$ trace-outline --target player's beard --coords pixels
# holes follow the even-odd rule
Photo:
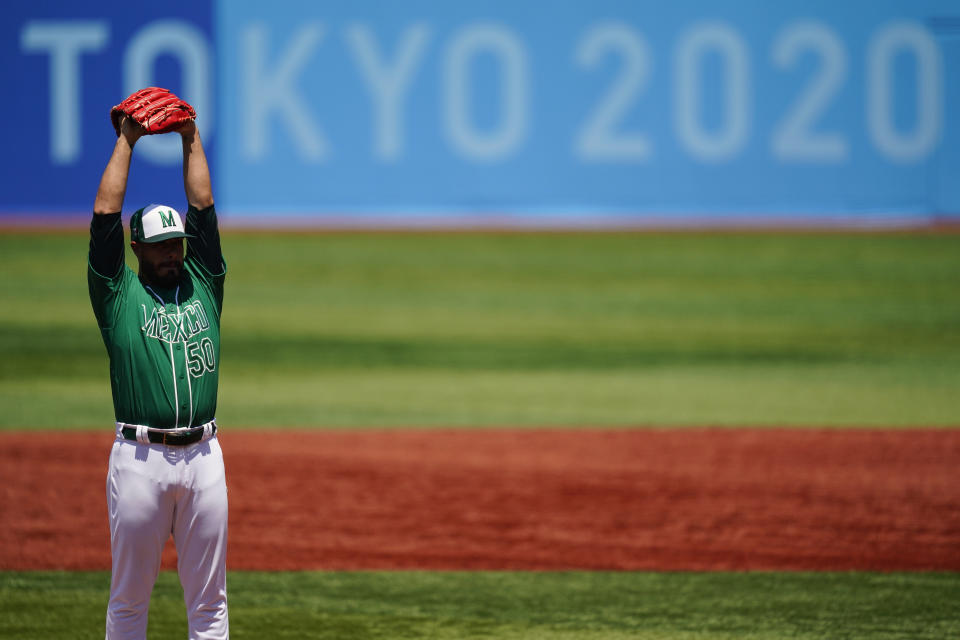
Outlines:
[[[171,289],[175,287],[180,283],[183,267],[183,263],[178,261],[161,262],[157,266],[145,264],[142,267],[145,272],[146,280],[164,289]]]

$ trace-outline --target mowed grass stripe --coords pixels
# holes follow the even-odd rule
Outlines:
[[[903,638],[939,640],[960,635],[960,573],[889,574],[857,573],[684,573],[324,572],[272,573],[232,572],[228,578],[232,637],[284,639],[449,638],[565,639],[613,640],[621,638],[647,638],[660,640],[807,639],[833,638],[882,640]],[[101,637],[110,575],[106,573],[0,572],[0,638],[80,639]],[[161,572],[151,603],[148,639],[184,638],[186,626],[182,595],[175,573]]]
[[[960,299],[955,292],[960,269],[960,234],[681,233],[347,234],[241,233],[226,231],[223,241],[230,269],[223,323],[221,422],[246,426],[539,425],[744,424],[907,426],[960,424],[954,389],[960,384]],[[106,357],[87,299],[85,267],[86,234],[79,232],[42,234],[16,232],[0,235],[0,331],[0,403],[11,409],[0,414],[0,428],[97,427],[111,419]]]

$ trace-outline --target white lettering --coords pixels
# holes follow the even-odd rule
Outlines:
[[[590,68],[598,66],[607,50],[616,53],[623,59],[622,69],[616,81],[591,113],[577,137],[575,149],[578,156],[589,161],[641,161],[650,158],[652,145],[644,133],[623,131],[620,123],[633,105],[637,93],[642,91],[649,81],[651,69],[651,54],[645,39],[628,25],[621,23],[601,23],[591,28],[576,51],[576,60],[581,67]]]
[[[313,122],[301,96],[294,87],[294,83],[311,53],[322,40],[325,28],[320,23],[307,23],[291,38],[289,46],[272,68],[267,68],[268,33],[265,24],[256,23],[247,27],[240,39],[245,72],[242,82],[240,103],[247,106],[249,112],[244,120],[249,128],[242,147],[245,157],[254,161],[262,159],[267,151],[269,116],[275,112],[282,116],[291,140],[303,158],[309,161],[320,162],[328,156],[328,145],[322,131]]]
[[[838,133],[822,133],[815,130],[816,123],[842,86],[847,73],[847,56],[842,43],[834,32],[818,22],[804,21],[792,25],[777,38],[773,54],[775,64],[782,69],[797,66],[802,54],[807,51],[815,52],[821,62],[817,72],[793,107],[775,130],[772,141],[772,148],[775,155],[782,160],[833,163],[841,162],[848,157],[848,143],[844,136]]]
[[[379,52],[375,39],[369,28],[363,25],[353,25],[347,29],[345,37],[355,56],[375,104],[375,134],[374,155],[382,161],[395,161],[403,153],[403,101],[407,94],[412,76],[421,58],[429,37],[429,30],[426,25],[418,24],[405,30],[399,48],[399,52],[392,65],[385,64]]]
[[[455,147],[470,159],[489,162],[502,159],[521,144],[527,133],[529,103],[527,93],[530,85],[526,50],[517,37],[503,27],[489,24],[476,24],[466,28],[455,37],[445,56],[443,68],[443,118],[446,134]],[[469,68],[473,58],[482,53],[493,54],[502,70],[499,95],[501,120],[498,128],[487,134],[477,131],[470,119],[470,105],[474,103],[471,93]]]
[[[99,51],[107,44],[109,31],[105,21],[66,21],[61,22],[28,22],[21,31],[21,49],[27,52],[48,52],[50,57],[49,96],[51,105],[50,124],[50,154],[55,165],[71,164],[78,159],[80,151],[80,127],[82,98],[80,88],[82,75],[78,59],[83,52]]]
[[[683,146],[697,158],[706,162],[721,162],[731,158],[746,144],[751,114],[749,95],[749,58],[746,46],[737,32],[724,23],[709,22],[694,26],[682,36],[677,49],[675,73],[676,132]],[[702,85],[702,62],[705,55],[711,51],[719,54],[724,65],[725,78],[722,108],[724,119],[717,132],[708,132],[703,125],[701,111],[704,107],[700,89]]]
[[[880,30],[871,40],[868,47],[867,110],[868,129],[872,140],[879,150],[891,160],[906,163],[922,160],[939,142],[943,115],[942,98],[942,63],[939,48],[930,33],[920,25],[908,22],[894,22]],[[893,105],[896,93],[893,88],[893,58],[899,54],[911,54],[916,61],[916,120],[912,131],[901,132],[894,126]]]

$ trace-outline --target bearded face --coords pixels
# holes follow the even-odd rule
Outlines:
[[[177,286],[180,282],[183,270],[184,254],[184,243],[182,238],[174,238],[156,243],[132,243],[133,249],[138,258],[140,275],[147,284],[167,289]]]

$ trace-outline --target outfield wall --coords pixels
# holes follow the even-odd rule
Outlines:
[[[242,0],[167,2],[158,16],[155,8],[113,1],[76,3],[56,0],[42,7],[16,3],[3,24],[1,78],[9,96],[0,105],[7,141],[0,192],[0,217],[79,214],[88,210],[114,139],[106,111],[130,91],[150,84],[171,87],[195,105],[212,164],[219,208],[227,219],[256,225],[292,220],[337,224],[503,223],[558,224],[785,222],[921,223],[960,216],[960,9],[954,1],[748,1],[663,3],[614,1],[540,3],[493,0],[481,3],[427,1],[326,3],[286,0],[265,3]],[[178,142],[170,136],[140,142],[126,204],[181,200]]]

